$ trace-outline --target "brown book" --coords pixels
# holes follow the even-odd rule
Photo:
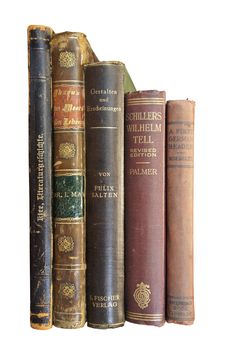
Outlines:
[[[126,320],[136,323],[149,325],[162,326],[165,321],[165,91],[142,91],[126,94],[125,135],[125,244],[126,248],[125,263],[125,282]]]
[[[167,321],[175,323],[189,325],[193,323],[194,319],[194,302],[193,279],[193,179],[194,157],[194,116],[195,102],[187,100],[167,101]]]
[[[85,205],[84,197],[85,191],[85,147],[84,116],[84,77],[82,65],[88,63],[93,62],[96,58],[84,34],[66,32],[54,35],[51,43],[52,55],[53,100],[54,152],[54,259],[53,298],[54,302],[53,315],[54,326],[65,328],[75,328],[82,327],[85,322]]]

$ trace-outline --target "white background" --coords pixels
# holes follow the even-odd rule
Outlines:
[[[236,171],[235,167],[236,117],[235,113],[236,99],[236,13],[233,7],[235,1],[225,0],[203,1],[165,0],[119,1],[97,0],[19,1],[4,0],[1,4],[0,35],[0,113],[0,162],[1,168],[0,213],[0,339],[0,354],[58,354],[154,354],[189,354],[214,353],[235,354],[236,321],[236,214],[235,197]],[[27,48],[26,28],[30,24],[43,24],[51,26],[58,33],[66,30],[85,32],[99,60],[119,60],[125,62],[138,90],[151,89],[166,90],[168,99],[192,99],[196,101],[195,150],[195,290],[196,320],[194,325],[189,327],[166,324],[163,328],[135,325],[127,322],[123,328],[112,330],[94,330],[86,327],[80,330],[66,330],[54,328],[48,331],[35,331],[29,327],[29,232],[28,189],[28,105]]]

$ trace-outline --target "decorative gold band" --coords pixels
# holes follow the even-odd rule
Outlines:
[[[85,221],[84,218],[55,218],[54,221],[55,224],[84,224]]]
[[[148,314],[140,313],[130,312],[126,312],[126,315],[127,319],[137,320],[150,321],[150,322],[163,321],[164,319],[164,315],[162,314]]]
[[[129,103],[128,101],[127,106],[143,105],[162,105],[165,103],[163,102],[137,102]]]

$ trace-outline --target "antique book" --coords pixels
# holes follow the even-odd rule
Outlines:
[[[51,76],[50,53],[49,42],[53,33],[52,29],[48,27],[35,25],[28,26],[28,58],[29,80],[29,177],[30,199],[30,303],[31,301],[30,309],[31,313],[30,320],[32,328],[39,329],[49,329],[52,325],[52,123],[51,100]]]
[[[54,236],[53,289],[54,306],[53,311],[53,324],[58,327],[65,328],[78,328],[83,326],[85,322],[85,271],[86,267],[85,252],[85,157],[84,98],[84,77],[82,65],[97,60],[85,35],[81,33],[65,32],[54,35],[51,44],[52,55],[53,115],[54,141]]]
[[[194,151],[194,118],[195,102],[188,100],[167,101],[167,296],[166,303],[167,321],[175,323],[188,325],[193,323],[194,319],[194,302],[193,279],[193,185]]]
[[[133,84],[127,72],[124,64],[119,62],[101,62],[85,66],[85,95],[86,117],[86,213],[87,221],[86,225],[87,235],[87,318],[88,326],[98,328],[115,328],[123,325],[125,320],[124,313],[124,225],[123,221],[124,213],[123,173],[124,135],[124,92],[134,90]]]
[[[125,96],[125,193],[125,288],[126,320],[134,323],[159,326],[163,325],[165,321],[165,91],[148,90],[129,93]]]

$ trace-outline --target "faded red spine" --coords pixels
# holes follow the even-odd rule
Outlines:
[[[125,132],[125,229],[126,251],[126,319],[131,322],[150,325],[160,326],[164,324],[165,318],[165,92],[153,90],[154,91],[141,91],[127,94],[126,99]]]

